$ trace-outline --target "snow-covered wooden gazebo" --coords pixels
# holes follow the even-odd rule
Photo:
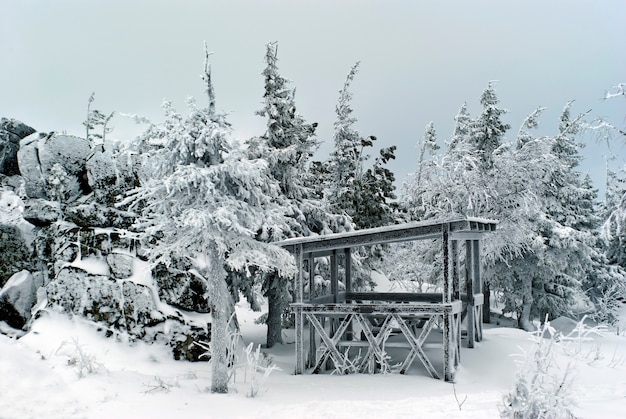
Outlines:
[[[400,373],[405,373],[417,357],[433,378],[442,378],[422,347],[435,327],[441,330],[441,346],[443,357],[442,377],[447,381],[451,381],[460,362],[461,330],[462,318],[466,319],[467,345],[471,347],[482,338],[482,318],[483,300],[480,272],[480,241],[486,234],[495,230],[497,222],[478,218],[464,218],[448,220],[411,223],[319,236],[295,238],[276,243],[294,254],[299,273],[295,280],[295,302],[290,306],[295,316],[295,330],[296,374],[302,374],[308,365],[315,374],[328,366],[340,372],[374,370],[377,364],[381,370],[390,371],[389,358],[386,351],[390,348],[405,348],[409,350],[399,369]],[[426,239],[440,239],[442,256],[442,292],[432,293],[358,292],[352,291],[352,249],[356,247]],[[330,295],[314,296],[313,273],[309,266],[314,266],[315,258],[327,257],[330,261]],[[342,262],[342,277],[345,290],[340,290],[339,267],[340,258]],[[404,337],[400,341],[392,341],[389,337],[394,332]],[[460,257],[461,246],[465,246],[465,258]],[[308,325],[308,339],[304,339]]]

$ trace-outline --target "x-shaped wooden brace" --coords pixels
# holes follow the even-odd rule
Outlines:
[[[407,356],[400,369],[400,373],[404,374],[417,356],[433,378],[439,379],[440,377],[430,361],[427,357],[422,348],[422,346],[436,322],[437,315],[432,315],[425,324],[419,336],[416,338],[403,319],[397,314],[392,314],[393,318],[397,321],[401,330],[411,347],[411,350]]]
[[[351,322],[353,315],[349,314],[345,316],[332,338],[327,334],[325,329],[315,315],[307,313],[306,317],[315,328],[323,342],[319,349],[323,348],[323,352],[316,364],[313,373],[319,373],[324,363],[330,357],[335,364],[336,368],[343,371],[349,367],[346,363],[349,362],[339,351],[336,346],[339,341]]]
[[[384,321],[377,336],[374,336],[370,321],[361,314],[354,315],[361,325],[365,336],[370,345],[366,354],[358,370],[363,370],[368,362],[371,360],[372,355],[374,355],[378,361],[383,371],[390,369],[385,355],[381,346],[386,338],[386,332],[391,326],[391,316],[386,316]]]

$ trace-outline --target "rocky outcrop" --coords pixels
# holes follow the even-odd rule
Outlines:
[[[11,133],[15,135],[21,139],[26,137],[32,134],[37,130],[15,119],[2,117],[0,120],[0,129]]]
[[[37,289],[43,284],[36,280],[34,276],[28,271],[24,270],[15,274],[11,277],[0,291],[0,320],[4,321],[11,326],[17,329],[22,329],[31,318],[31,311],[37,302]]]
[[[0,224],[0,288],[16,273],[24,269],[28,269],[31,265],[31,252],[21,232],[17,227],[10,225],[6,225]]]
[[[145,260],[145,252],[139,245],[138,235],[134,230],[135,214],[118,205],[125,193],[138,186],[141,167],[140,160],[135,155],[118,150],[108,141],[106,149],[79,137],[54,133],[40,133],[16,120],[1,118],[0,123],[0,256],[0,288],[8,281],[6,287],[0,291],[0,319],[14,328],[27,330],[33,311],[58,310],[98,322],[111,334],[122,334],[133,339],[162,343],[171,347],[174,358],[195,361],[206,351],[194,343],[200,341],[210,341],[211,317],[206,284],[188,271],[190,267],[181,262],[180,266],[152,268]]]
[[[11,176],[19,174],[19,168],[17,154],[20,147],[20,140],[34,133],[34,129],[14,119],[0,118],[0,174]]]
[[[35,226],[40,227],[48,226],[61,218],[62,212],[59,203],[50,201],[43,199],[30,199],[25,202],[24,214],[23,215],[24,219]]]
[[[133,172],[131,156],[126,154],[121,153],[115,154],[107,149],[106,151],[99,146],[86,164],[89,186],[93,190],[96,201],[101,204],[109,206],[119,201],[126,191],[133,189],[136,185],[137,180]]]
[[[120,210],[116,208],[101,205],[95,202],[85,204],[81,204],[69,206],[65,209],[65,219],[76,224],[77,226],[86,228],[95,227],[100,228],[113,227],[126,229],[131,227],[136,217],[135,213]]]
[[[59,177],[59,170],[69,179],[63,193],[69,197],[74,197],[91,191],[87,181],[86,168],[86,161],[93,152],[88,141],[79,137],[53,133],[47,136],[35,133],[21,141],[18,156],[19,170],[26,182],[26,194],[31,198],[42,198],[51,199],[59,198],[50,194],[50,189],[54,188],[55,179]]]
[[[151,342],[159,341],[169,345],[172,349],[175,358],[197,361],[202,351],[192,342],[210,340],[210,328],[208,324],[200,325],[186,319],[182,313],[170,309],[163,311],[160,303],[152,288],[127,280],[117,280],[108,276],[95,275],[74,267],[66,267],[59,272],[54,280],[46,286],[48,304],[50,308],[55,308],[107,325],[112,332],[122,332],[133,338]]]

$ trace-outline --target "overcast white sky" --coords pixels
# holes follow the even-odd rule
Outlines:
[[[231,112],[229,119],[241,138],[264,133],[264,120],[253,113],[261,107],[265,43],[278,40],[280,72],[296,86],[298,111],[310,122],[319,122],[318,137],[325,142],[322,153],[332,146],[332,127],[338,93],[351,66],[359,59],[362,67],[353,85],[353,106],[361,134],[378,136],[378,146],[398,145],[397,159],[391,167],[401,181],[414,171],[417,158],[416,144],[428,122],[434,121],[441,142],[449,137],[458,108],[466,100],[473,117],[479,112],[478,98],[490,80],[498,80],[497,90],[502,106],[510,110],[506,119],[512,126],[508,139],[513,139],[524,117],[539,105],[547,107],[540,133],[555,133],[558,115],[567,101],[575,99],[574,112],[591,110],[593,116],[602,116],[621,127],[626,126],[626,100],[601,101],[605,91],[626,79],[626,0],[480,1],[272,0],[223,1],[159,0],[0,0],[0,116],[15,117],[41,131],[63,131],[82,136],[87,99],[96,91],[95,107],[105,112],[138,113],[159,121],[162,115],[160,106],[164,98],[172,100],[183,114],[188,95],[204,100],[202,82],[203,40],[214,53],[212,63],[218,108]],[[625,165],[626,142],[617,138],[611,149],[592,140],[586,145],[584,171],[590,171],[598,188],[603,189],[605,156],[615,154],[614,167]],[[116,116],[112,136],[124,139],[134,134],[128,121]]]

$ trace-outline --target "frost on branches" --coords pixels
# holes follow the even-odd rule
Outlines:
[[[161,124],[151,126],[138,142],[141,147],[151,148],[151,152],[143,153],[141,186],[132,191],[126,202],[141,215],[136,225],[142,232],[153,262],[167,265],[180,257],[191,263],[193,273],[206,282],[213,315],[212,340],[213,371],[212,392],[227,392],[226,353],[226,326],[233,305],[226,282],[228,269],[244,273],[252,280],[252,273],[274,270],[286,277],[295,274],[293,261],[287,252],[275,246],[255,240],[255,236],[265,223],[279,223],[280,211],[275,202],[280,189],[270,174],[270,167],[264,159],[246,159],[239,145],[232,141],[230,129],[223,115],[216,113],[207,54],[204,77],[210,107],[201,109],[190,102],[191,113],[183,118],[166,102],[166,120]]]
[[[559,122],[559,132],[553,136],[536,137],[532,132],[543,109],[539,107],[525,119],[514,143],[505,141],[504,134],[508,126],[498,121],[502,111],[496,108],[497,100],[491,84],[482,96],[483,111],[477,119],[471,119],[464,105],[456,118],[457,125],[445,155],[432,157],[430,161],[420,160],[419,175],[405,186],[404,204],[412,219],[429,219],[453,216],[481,216],[500,220],[498,231],[484,245],[484,285],[493,286],[499,298],[506,312],[517,313],[520,328],[532,329],[531,320],[536,317],[543,318],[547,313],[552,318],[584,312],[594,311],[598,320],[611,322],[615,289],[624,283],[624,273],[608,262],[598,240],[599,219],[595,205],[596,193],[591,187],[589,180],[575,170],[580,159],[580,145],[575,139],[584,126],[584,114],[570,118],[571,103],[566,106]],[[422,266],[432,264],[431,254],[424,249],[418,259]],[[436,278],[422,278],[427,282],[434,282]]]
[[[343,231],[350,228],[350,222],[345,216],[333,214],[325,203],[315,196],[314,180],[309,169],[310,158],[319,145],[314,135],[317,123],[309,124],[296,112],[295,91],[288,86],[288,81],[278,73],[277,44],[267,44],[265,58],[267,65],[263,72],[265,83],[264,107],[256,113],[267,119],[266,131],[263,135],[250,139],[248,143],[248,154],[251,159],[264,159],[273,184],[278,185],[278,193],[274,200],[274,208],[267,207],[268,213],[278,218],[267,217],[258,230],[257,238],[265,243],[292,237],[297,237]],[[267,320],[267,346],[270,347],[277,343],[282,343],[282,321],[291,297],[288,292],[288,281],[290,277],[283,275],[279,269],[265,273],[258,272],[262,279],[264,292],[268,299],[269,309]]]

